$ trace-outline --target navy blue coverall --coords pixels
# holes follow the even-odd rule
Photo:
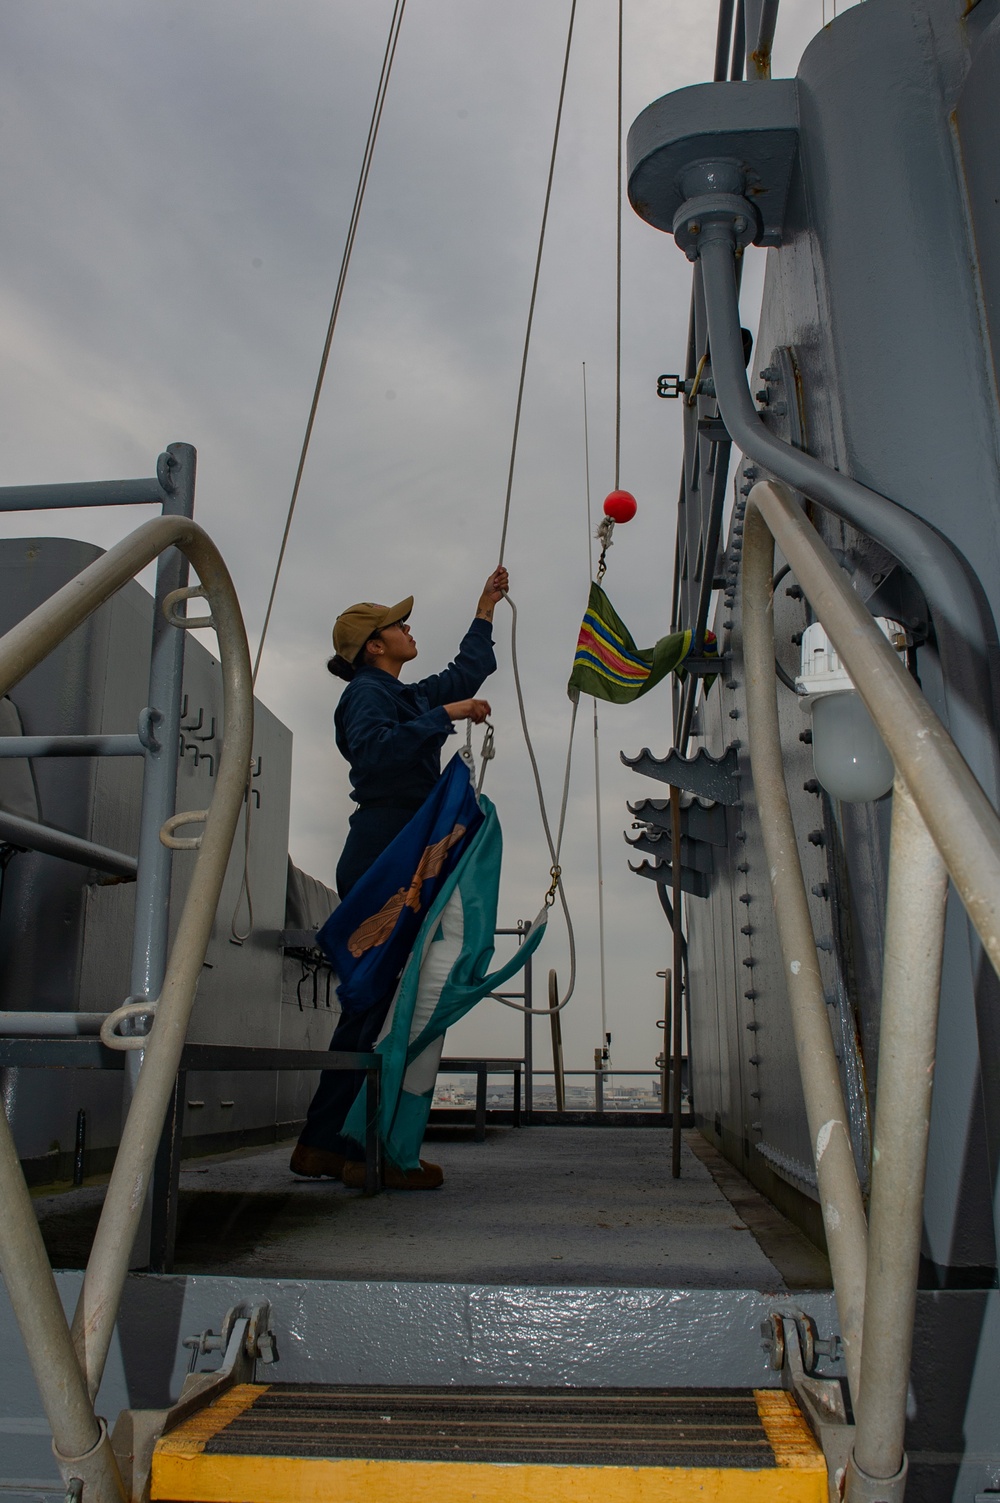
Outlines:
[[[455,728],[443,705],[473,697],[496,666],[490,622],[476,617],[462,640],[456,659],[443,672],[409,685],[370,665],[359,669],[341,696],[334,718],[337,747],[350,764],[351,797],[358,803],[336,872],[337,890],[342,900],[411,818],[440,777],[442,746]],[[352,1158],[358,1156],[358,1145],[340,1135],[343,1123],[365,1077],[359,1072],[323,1072],[299,1142]],[[368,1052],[378,1038],[394,993],[389,992],[363,1011],[342,1017],[330,1042],[330,1050]]]

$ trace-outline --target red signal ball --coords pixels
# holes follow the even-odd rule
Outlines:
[[[637,502],[632,494],[623,490],[617,490],[610,493],[605,500],[603,506],[604,513],[616,523],[626,523],[633,519],[637,510]]]

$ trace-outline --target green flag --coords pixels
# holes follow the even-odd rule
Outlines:
[[[628,703],[646,693],[672,671],[680,670],[691,649],[694,634],[688,629],[661,638],[651,649],[637,648],[629,632],[599,585],[592,582],[587,610],[581,626],[568,688],[616,703]],[[714,650],[714,636],[706,633],[706,653]]]

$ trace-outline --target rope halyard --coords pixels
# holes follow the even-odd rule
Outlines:
[[[507,593],[505,597],[512,611],[511,649],[513,674],[520,721],[534,781],[542,824],[551,859],[550,876],[552,880],[536,922],[540,922],[558,895],[566,922],[570,964],[570,974],[566,993],[555,1009],[533,1009],[496,994],[491,994],[504,1005],[521,1012],[548,1016],[566,1006],[574,992],[576,977],[576,948],[571,916],[560,877],[559,855],[565,822],[578,703],[574,700],[569,737],[557,837],[552,837],[539,771],[528,727],[517,655],[517,608]],[[503,512],[498,564],[503,565],[508,534],[513,483],[528,358],[562,118],[574,28],[577,0],[571,0],[564,56],[542,216],[521,361]]]
[[[358,181],[333,302],[313,393],[263,624],[252,671],[252,682],[256,684],[304,471],[352,255],[399,36],[406,0],[395,0]]]
[[[570,970],[567,990],[554,1011],[562,1011],[574,993],[576,981],[576,944],[572,920],[561,877],[560,854],[565,825],[571,774],[573,744],[579,704],[578,696],[573,697],[571,719],[557,831],[553,839],[538,766],[528,727],[517,650],[517,607],[508,593],[504,595],[512,613],[511,650],[513,675],[520,722],[533,777],[542,825],[551,860],[550,884],[541,909],[532,926],[542,922],[558,896],[561,905],[567,930]],[[492,992],[495,1000],[519,1012],[550,1017],[552,1008],[534,1009]]]
[[[499,554],[499,564],[503,565],[509,522],[513,482],[527,365],[546,229],[554,175],[573,34],[577,0],[572,0],[570,12],[558,103],[550,158],[549,169],[523,348],[508,469]]]

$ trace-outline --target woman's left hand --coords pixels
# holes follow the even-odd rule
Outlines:
[[[477,613],[491,620],[494,607],[507,592],[509,588],[509,578],[507,569],[501,566],[490,576],[485,585],[479,603]]]

